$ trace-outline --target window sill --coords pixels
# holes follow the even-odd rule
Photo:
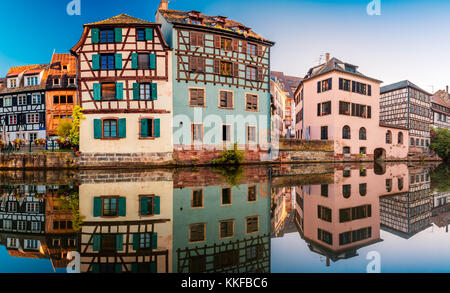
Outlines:
[[[155,140],[158,138],[154,137],[139,137],[139,140]]]
[[[207,108],[206,105],[201,106],[195,105],[188,105],[189,107],[196,108]]]
[[[218,107],[219,109],[228,110],[234,110],[234,107]]]

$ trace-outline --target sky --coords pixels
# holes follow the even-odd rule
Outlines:
[[[384,85],[407,79],[418,85],[427,91],[434,92],[450,84],[450,39],[448,34],[450,25],[450,0],[375,0],[380,2],[380,15],[369,15],[366,8],[373,0],[279,0],[275,1],[261,0],[208,0],[204,1],[184,0],[171,0],[168,8],[187,11],[197,10],[210,15],[223,15],[240,22],[249,27],[264,37],[276,43],[272,50],[271,70],[282,71],[289,75],[303,77],[309,68],[319,64],[326,52],[341,60],[358,66],[362,73],[377,79],[384,81]],[[3,27],[0,45],[0,76],[5,76],[9,67],[30,64],[49,63],[54,50],[59,53],[68,52],[77,42],[81,36],[84,24],[101,20],[123,13],[154,22],[154,16],[160,0],[76,0],[81,2],[81,15],[68,15],[65,8],[72,0],[2,0],[2,7],[0,11],[0,21]]]

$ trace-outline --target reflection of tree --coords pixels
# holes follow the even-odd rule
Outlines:
[[[244,170],[241,166],[235,165],[231,165],[233,166],[227,166],[217,167],[213,168],[213,171],[218,173],[222,175],[228,184],[234,187],[234,186],[238,186],[240,182],[244,175]]]
[[[434,189],[440,192],[445,192],[450,191],[450,182],[449,178],[450,174],[450,166],[447,164],[442,164],[439,166],[431,172],[431,179],[432,189]]]
[[[66,196],[60,196],[59,198],[61,206],[62,209],[67,210],[71,210],[72,212],[72,218],[73,228],[75,231],[79,231],[81,229],[84,217],[80,217],[79,200],[79,194],[80,193],[76,192]]]

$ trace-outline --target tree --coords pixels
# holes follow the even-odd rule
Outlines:
[[[73,125],[72,121],[66,120],[62,120],[64,121],[61,121],[57,129],[57,135],[62,138],[68,138],[70,135]]]
[[[449,130],[445,128],[438,128],[437,130],[435,129],[431,129],[431,137],[432,139],[430,147],[437,155],[445,161],[448,162],[450,161],[450,130]]]
[[[80,126],[81,120],[85,118],[82,112],[84,110],[79,106],[78,105],[74,107],[72,116],[73,118],[73,122],[69,137],[72,146],[79,146],[80,136]]]

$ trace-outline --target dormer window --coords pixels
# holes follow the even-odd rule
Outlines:
[[[348,65],[346,63],[345,68],[345,70],[349,72],[355,73],[356,72],[356,68],[354,66]]]
[[[63,65],[62,69],[63,67],[63,70],[67,70],[68,68],[68,66],[67,65]]]
[[[191,17],[190,19],[190,23],[192,24],[201,25],[203,22],[204,21],[200,18],[195,18]]]
[[[53,85],[57,86],[60,85],[60,80],[56,78],[54,79],[53,80]]]
[[[36,76],[32,76],[30,77],[26,77],[26,86],[35,86],[39,84],[38,81],[38,77]]]
[[[9,86],[7,87],[12,88],[16,88],[17,86],[17,81],[14,77],[14,79],[9,79],[8,82],[9,82]]]

